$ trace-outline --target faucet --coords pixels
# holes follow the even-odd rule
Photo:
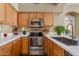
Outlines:
[[[71,29],[72,33],[71,31],[72,36],[71,34],[72,39],[74,39],[73,29],[73,24],[71,23],[70,22],[67,26],[67,28],[70,26],[72,26],[71,28],[72,30]]]

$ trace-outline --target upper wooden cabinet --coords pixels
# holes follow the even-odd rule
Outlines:
[[[18,14],[18,25],[21,26],[27,26],[28,27],[29,20],[32,19],[36,18],[41,19],[44,21],[44,25],[47,26],[52,26],[53,24],[53,15],[54,17],[53,13],[47,12],[33,12],[23,13],[24,12]]]
[[[44,12],[44,22],[45,26],[52,26],[53,24],[53,19],[54,21],[53,16],[54,16],[53,13],[46,12],[45,14]]]
[[[2,3],[0,3],[0,23],[5,23],[5,19],[6,13],[6,4]]]
[[[44,13],[40,12],[37,12],[36,14],[36,18],[41,19],[43,20],[44,16]]]
[[[30,19],[36,18],[40,19],[39,18],[43,19],[43,13],[41,12],[31,12],[30,11],[29,16]]]
[[[6,24],[14,26],[17,26],[17,12],[10,4],[6,3],[0,3],[0,23],[2,24]]]
[[[24,26],[28,27],[28,26],[29,14],[27,13],[18,13],[18,25],[20,26]]]
[[[12,11],[13,17],[12,16],[13,20],[12,19],[13,22],[13,26],[17,26],[17,12],[13,7]]]
[[[37,14],[36,12],[30,12],[29,15],[29,19],[33,19],[36,18]]]
[[[14,25],[12,24],[13,20],[12,22],[13,18],[12,9],[11,5],[7,4],[7,8],[6,15],[6,23],[10,25]]]

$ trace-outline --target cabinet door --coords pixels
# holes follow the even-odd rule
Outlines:
[[[12,23],[13,17],[12,12],[12,8],[10,4],[7,4],[7,8],[6,15],[6,23],[10,25],[14,25]]]
[[[13,8],[12,9],[13,20],[13,26],[17,26],[17,11]]]
[[[53,14],[51,13],[44,13],[44,22],[45,26],[52,26],[53,24]]]
[[[6,11],[6,4],[2,3],[0,3],[0,23],[5,23],[5,19]]]
[[[37,13],[35,11],[34,13],[33,12],[29,13],[30,20],[31,19],[33,19],[37,17]]]
[[[53,43],[53,48],[54,46],[53,50],[54,48],[54,56],[64,56],[64,49],[63,49],[59,46],[57,44]]]
[[[19,37],[18,39],[17,39],[13,41],[13,45],[12,56],[19,56],[21,52],[21,41]]]
[[[0,47],[0,56],[11,56],[12,48],[12,42],[11,42],[9,43],[8,43]]]
[[[53,56],[53,44],[51,40],[49,40],[49,56]]]
[[[28,55],[29,51],[29,44],[28,37],[22,37],[22,54],[27,55]]]
[[[48,57],[49,55],[49,42],[47,38],[46,39],[46,51]]]
[[[29,14],[27,13],[19,13],[18,16],[18,25],[20,26],[24,26],[28,27],[28,26]]]
[[[52,41],[51,40],[47,38],[46,40],[46,44],[47,48],[46,47],[47,53],[48,56],[53,56],[53,48]]]
[[[41,19],[43,20],[43,16],[44,16],[42,12],[37,12],[36,14],[36,18]]]

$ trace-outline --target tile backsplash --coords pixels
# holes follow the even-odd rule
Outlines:
[[[4,25],[0,24],[0,33],[12,33],[13,31],[13,26],[8,25]]]
[[[24,30],[23,29],[28,32],[30,31],[30,28],[29,27],[21,26],[22,27],[18,27],[18,31],[20,32]]]

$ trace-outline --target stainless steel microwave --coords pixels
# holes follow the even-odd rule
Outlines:
[[[43,20],[41,19],[30,19],[29,22],[29,27],[37,28],[36,27],[38,28],[43,27]]]

